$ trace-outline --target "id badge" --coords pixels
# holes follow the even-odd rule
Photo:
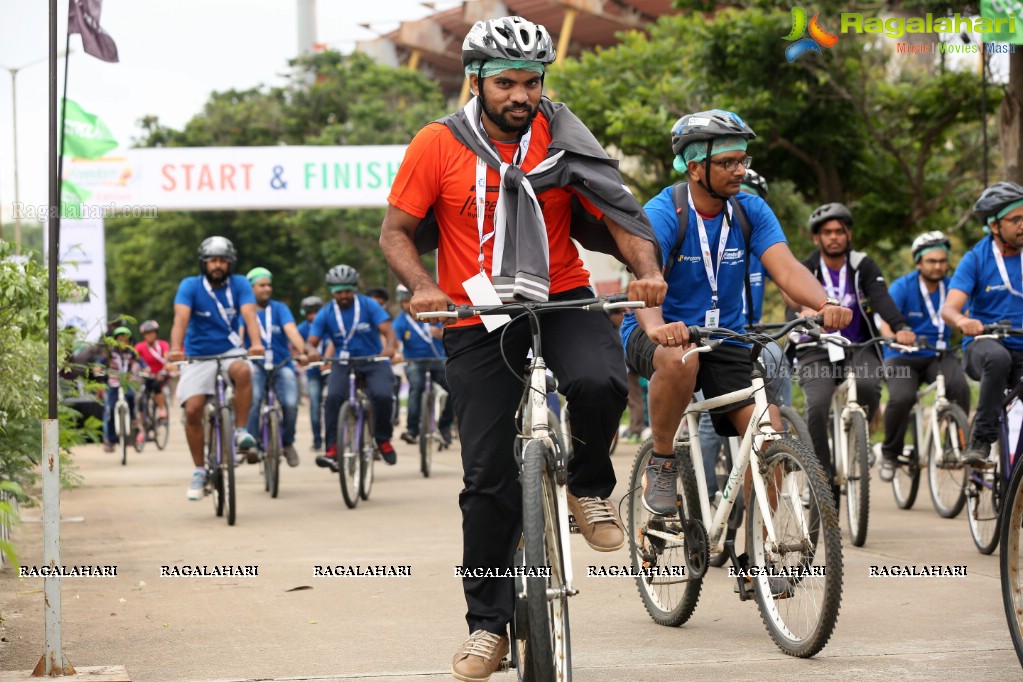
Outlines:
[[[716,308],[713,308],[706,311],[705,316],[705,327],[719,327],[719,316],[720,310]]]
[[[827,350],[830,362],[835,363],[844,361],[846,356],[844,346],[833,343],[827,343]]]
[[[272,369],[274,365],[273,354],[272,349],[266,348],[264,351],[264,368],[268,370]]]
[[[947,348],[947,344],[945,340],[943,339],[939,339],[936,344],[936,348],[939,350],[944,350]]]
[[[495,306],[503,304],[492,283],[485,273],[481,272],[464,281],[462,285],[472,304],[476,306]],[[511,317],[507,315],[484,315],[480,317],[488,332],[492,332],[510,321]]]
[[[338,353],[338,358],[343,361],[347,361],[349,359],[350,355],[349,351],[345,350],[343,350]]]
[[[236,331],[232,331],[229,335],[229,339],[235,348],[240,348],[243,344],[242,339]]]

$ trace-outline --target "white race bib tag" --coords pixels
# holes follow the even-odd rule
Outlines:
[[[472,304],[476,306],[500,306],[502,302],[491,281],[484,273],[480,273],[464,281],[462,285]],[[492,332],[510,321],[511,317],[507,315],[482,315],[481,319],[488,332]]]
[[[234,331],[229,334],[229,339],[235,348],[240,348],[243,344],[242,339],[238,333]]]
[[[944,350],[947,348],[947,344],[945,340],[940,338],[937,342],[936,346],[938,350]]]
[[[268,370],[272,369],[274,365],[273,352],[271,348],[267,347],[264,350],[264,368]]]
[[[339,352],[338,357],[340,360],[348,360],[350,356],[350,355],[349,351],[345,350],[343,350]]]
[[[705,316],[705,327],[717,327],[719,324],[719,317],[720,309],[714,308],[706,311]]]
[[[827,348],[829,359],[832,363],[841,362],[845,360],[845,351],[843,346],[832,343],[827,343]]]

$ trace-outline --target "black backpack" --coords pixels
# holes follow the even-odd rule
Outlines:
[[[666,281],[680,253],[688,227],[688,182],[681,182],[673,185],[673,200],[678,220],[678,228],[675,242],[663,271],[663,276]],[[747,318],[747,324],[752,327],[753,319],[752,295],[749,275],[750,260],[751,256],[750,246],[752,227],[747,214],[733,196],[729,201],[733,207],[733,211],[743,235],[743,239],[745,247],[745,287]]]

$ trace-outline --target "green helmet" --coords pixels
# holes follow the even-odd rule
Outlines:
[[[120,326],[113,331],[112,336],[116,338],[118,336],[122,335],[126,335],[130,338],[132,334],[131,330],[127,327],[123,326]]]
[[[264,278],[272,281],[272,273],[267,269],[263,267],[256,267],[249,271],[246,276],[251,285],[259,280]]]

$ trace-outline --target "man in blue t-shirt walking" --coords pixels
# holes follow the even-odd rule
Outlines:
[[[237,355],[237,360],[231,360],[226,370],[234,385],[236,414],[235,445],[241,450],[255,447],[255,440],[244,427],[251,403],[252,388],[249,364],[244,359],[243,339],[238,330],[243,325],[251,344],[247,354],[262,357],[264,350],[256,316],[256,304],[250,284],[245,277],[231,273],[237,262],[237,253],[231,241],[221,236],[214,236],[204,240],[198,250],[201,274],[182,279],[174,301],[174,321],[170,337],[169,362],[178,362],[189,356]],[[182,366],[177,389],[177,401],[184,406],[186,436],[195,469],[188,490],[188,500],[202,499],[206,476],[203,458],[203,443],[202,414],[206,398],[215,391],[216,361],[199,361]]]
[[[1004,390],[1015,386],[1023,372],[1023,338],[1017,336],[1004,339],[972,339],[983,332],[983,325],[1007,320],[1016,328],[1023,326],[1023,186],[1012,182],[998,182],[984,190],[972,209],[989,233],[965,255],[953,276],[942,313],[944,321],[963,332],[964,362],[967,374],[980,382],[979,397],[971,434],[971,443],[963,458],[965,463],[978,468],[989,466],[991,443],[998,441],[998,419]],[[968,302],[969,314],[962,313]]]
[[[931,231],[916,237],[911,248],[915,270],[895,280],[889,288],[889,294],[910,325],[918,340],[925,339],[929,348],[910,353],[903,353],[891,348],[885,349],[885,362],[889,369],[886,373],[889,399],[884,412],[885,439],[882,447],[881,480],[889,483],[892,479],[902,450],[909,417],[921,382],[934,382],[939,369],[945,377],[946,395],[968,414],[970,394],[965,375],[954,354],[943,354],[941,362],[933,349],[947,349],[952,330],[940,316],[951,281],[947,274],[949,265],[950,241],[941,231]],[[881,333],[890,337],[891,331],[883,322]]]
[[[259,417],[269,369],[287,360],[286,364],[277,368],[275,375],[274,391],[283,413],[282,451],[291,467],[299,466],[299,457],[294,447],[298,406],[298,384],[294,366],[290,359],[292,346],[297,349],[300,362],[305,359],[305,343],[297,328],[293,317],[287,305],[280,301],[272,299],[272,273],[266,268],[258,267],[249,271],[246,277],[252,286],[257,305],[257,320],[266,352],[262,361],[252,362],[253,372],[252,406],[249,413],[247,430],[259,438]]]
[[[333,342],[336,360],[346,362],[349,357],[382,356],[392,358],[397,350],[397,341],[388,313],[371,297],[357,293],[359,274],[351,265],[341,264],[330,269],[325,278],[334,300],[316,315],[306,342],[310,359],[315,360],[318,356],[316,348],[322,338]],[[393,397],[391,368],[389,363],[369,361],[357,361],[356,374],[365,381],[365,391],[372,405],[377,446],[385,462],[392,465],[396,463],[396,453],[390,441],[393,431],[391,419]],[[336,362],[330,375],[325,406],[325,443],[328,451],[316,458],[317,465],[337,470],[337,438],[339,409],[348,397],[348,365]]]
[[[687,325],[716,326],[742,331],[748,316],[744,313],[748,251],[758,257],[780,289],[799,303],[823,315],[827,328],[844,327],[851,318],[851,311],[828,298],[822,286],[794,259],[775,214],[758,195],[740,192],[742,180],[752,161],[746,154],[747,142],[756,134],[733,112],[715,110],[682,116],[671,129],[676,171],[688,173],[688,206],[675,206],[673,185],[666,188],[644,206],[660,244],[664,265],[672,255],[676,259],[667,277],[668,291],[661,307],[642,309],[626,316],[620,328],[628,363],[649,381],[650,422],[653,433],[653,451],[644,476],[644,504],[652,514],[676,514],[677,474],[673,443],[677,427],[695,389],[702,389],[707,400],[749,386],[753,366],[748,348],[726,342],[712,352],[692,357],[683,365],[680,358],[690,347]],[[754,400],[750,399],[715,417],[715,426],[721,435],[734,435],[745,428],[752,416]],[[671,254],[679,231],[678,210],[688,210],[688,227],[679,252]],[[748,218],[751,229],[748,248],[736,212],[742,210]]]

